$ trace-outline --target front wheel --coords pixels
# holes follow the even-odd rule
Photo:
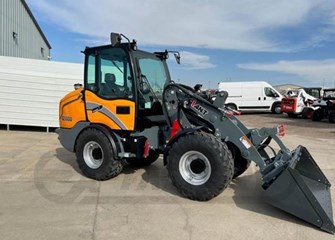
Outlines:
[[[251,163],[251,161],[243,157],[242,156],[240,151],[236,146],[229,142],[227,144],[229,150],[231,151],[233,160],[234,160],[234,168],[233,179],[234,179],[243,174],[249,167]]]
[[[100,131],[94,128],[90,128],[81,133],[78,138],[76,145],[76,152],[77,162],[80,168],[84,175],[90,178],[97,180],[106,180],[112,178],[116,176],[122,171],[123,165],[121,161],[114,159],[114,153],[110,142],[106,135]]]
[[[167,158],[167,167],[170,179],[182,195],[193,200],[204,201],[210,200],[222,192],[229,184],[233,176],[234,170],[234,162],[231,153],[228,148],[227,145],[212,135],[202,132],[195,132],[181,137],[174,143],[169,151]]]
[[[272,107],[272,113],[277,114],[281,114],[282,113],[281,104],[282,103],[275,103]]]

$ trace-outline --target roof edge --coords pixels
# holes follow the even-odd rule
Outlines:
[[[46,43],[48,45],[49,49],[53,49],[52,48],[49,42],[43,32],[35,18],[26,2],[24,1],[26,0],[20,0],[23,5],[27,11],[34,23],[37,28],[43,39]]]

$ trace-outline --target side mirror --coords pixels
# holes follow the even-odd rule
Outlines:
[[[112,32],[110,35],[111,44],[113,47],[119,44],[120,44],[122,39],[121,34],[115,33]]]
[[[179,52],[175,53],[174,52],[174,56],[178,64],[180,64],[180,60],[181,58]]]

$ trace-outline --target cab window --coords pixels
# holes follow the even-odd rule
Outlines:
[[[273,89],[269,87],[265,87],[264,90],[266,96],[269,97],[278,97],[278,95]]]
[[[139,107],[142,108],[148,109],[152,108],[152,104],[155,102],[159,102],[162,103],[162,96],[163,90],[168,78],[164,65],[162,61],[158,59],[148,58],[139,58],[138,62],[141,74],[141,79],[139,85],[140,92],[139,103]]]
[[[95,75],[95,59],[96,61],[95,55],[89,55],[87,60],[87,64],[86,81],[86,89],[88,89],[94,92],[96,92]]]
[[[95,55],[88,55],[86,82],[87,80],[87,88],[94,92],[101,97],[107,99],[120,98],[133,99],[133,82],[128,58],[124,50],[120,48],[109,48],[107,49],[101,49],[95,52]]]
[[[129,63],[127,56],[124,50],[120,48],[113,48],[109,49],[101,50],[100,55],[100,70],[99,93],[102,97],[109,98],[133,98],[133,83],[130,70]]]

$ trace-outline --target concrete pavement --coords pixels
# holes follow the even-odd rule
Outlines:
[[[0,239],[35,239],[156,239],[250,239],[295,240],[304,239],[333,240],[335,236],[324,232],[298,219],[263,202],[261,195],[260,177],[254,164],[240,177],[232,182],[229,188],[217,197],[207,202],[197,202],[181,197],[170,181],[161,160],[144,169],[128,167],[118,177],[108,181],[98,182],[82,176],[75,162],[75,155],[63,149],[59,143],[55,133],[0,131]],[[284,142],[292,149],[301,144],[306,146],[325,174],[331,182],[335,184],[335,163],[334,156],[335,140],[292,135],[284,137]],[[334,185],[332,189],[333,206],[335,206]]]

